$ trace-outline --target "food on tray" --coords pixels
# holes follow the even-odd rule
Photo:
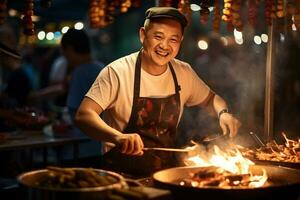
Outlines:
[[[250,159],[261,160],[270,161],[285,162],[300,163],[300,139],[296,140],[288,139],[285,133],[281,133],[285,140],[285,144],[279,144],[274,140],[273,140],[269,142],[264,146],[256,149],[244,148],[246,147],[239,146],[239,150],[241,151],[244,156]]]
[[[36,182],[36,186],[41,187],[53,188],[57,189],[57,188],[61,189],[66,188],[85,188],[105,186],[113,184],[118,182],[119,180],[115,177],[109,174],[101,173],[95,169],[89,168],[67,168],[55,167],[51,166],[47,168],[48,170],[45,175]]]

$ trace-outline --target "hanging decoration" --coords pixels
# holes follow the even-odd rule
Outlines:
[[[1,26],[4,22],[6,18],[7,1],[8,0],[0,0],[0,24]]]
[[[220,5],[217,0],[215,0],[214,3],[214,12],[212,28],[213,32],[218,33],[220,29],[221,19],[220,9]]]
[[[222,0],[224,1],[218,0],[199,0],[200,9],[199,22],[203,25],[207,25],[210,17],[212,17],[212,29],[215,33],[219,31],[221,22],[222,21],[227,25],[227,29],[231,31],[234,28],[241,31],[246,23],[254,27],[257,25],[257,19],[260,18],[258,11],[259,7],[265,9],[263,14],[266,25],[271,26],[274,19],[286,19],[287,27],[291,30],[295,30],[300,29],[300,0]],[[107,26],[113,22],[114,18],[117,13],[126,13],[132,7],[137,8],[141,6],[143,1],[141,0],[89,0],[89,19],[91,28],[102,28]],[[32,19],[34,12],[34,0],[24,0],[23,14],[21,18],[23,26],[23,33],[26,35],[32,35],[35,33],[33,20]],[[190,0],[158,0],[158,6],[176,6],[187,18],[190,25],[191,22],[191,15]],[[0,0],[0,25],[4,23],[6,15],[7,0]],[[52,0],[40,0],[40,6],[44,8],[48,8],[51,6]],[[243,17],[240,15],[246,11],[247,16]],[[210,7],[213,6],[213,13],[210,13]]]
[[[34,13],[33,8],[34,8],[34,4],[33,0],[25,0],[25,7],[23,13],[22,21],[23,27],[23,33],[26,35],[34,35],[35,31],[34,30],[34,23],[33,25],[32,17]]]
[[[190,4],[189,0],[179,0],[178,3],[178,9],[187,19],[189,25],[191,22],[191,16],[192,10],[191,12]]]
[[[250,25],[255,26],[256,26],[257,20],[258,8],[260,1],[261,0],[249,0],[248,2],[249,6],[248,13],[248,21]]]

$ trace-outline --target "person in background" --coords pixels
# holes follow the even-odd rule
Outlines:
[[[75,114],[81,102],[98,75],[104,66],[103,63],[98,61],[93,57],[91,45],[89,37],[84,30],[77,30],[71,27],[62,37],[60,46],[61,48],[62,55],[66,61],[68,67],[68,71],[65,77],[68,87],[67,93],[66,104],[72,125],[74,120]],[[101,143],[94,140],[86,144],[81,144],[80,148],[83,156],[92,156],[101,154]],[[79,134],[82,134],[78,128],[73,129]],[[99,149],[99,151],[95,151],[95,149]]]
[[[28,75],[22,66],[22,59],[21,55],[17,51],[17,43],[11,32],[9,30],[11,29],[2,28],[0,31],[0,66],[3,72],[3,81],[0,87],[0,131],[9,131],[14,129],[6,124],[7,121],[16,120],[16,116],[14,116],[14,109],[19,108],[26,106],[28,101],[27,101],[29,96],[32,91],[32,87],[30,79]]]
[[[7,124],[7,122],[22,122],[22,119],[15,114],[15,109],[26,105],[28,96],[32,89],[30,82],[30,80],[25,71],[21,66],[21,61],[22,57],[17,50],[17,41],[10,29],[4,26],[0,28],[0,67],[3,73],[8,76],[3,77],[3,82],[0,86],[0,134],[8,134],[15,130],[15,128]],[[27,164],[26,159],[24,159],[24,155],[22,155],[14,151],[4,151],[0,153],[0,186],[2,178],[14,178],[25,169]]]
[[[14,50],[16,48],[3,40],[0,43],[0,64],[3,69],[6,70],[6,75],[7,73],[6,80],[1,87],[0,100],[0,106],[8,109],[17,107],[21,107],[26,105],[28,96],[32,90],[32,87],[30,79],[27,73],[20,63],[22,63],[21,59],[21,55]],[[22,89],[19,88],[22,87]]]
[[[223,133],[233,137],[237,134],[240,123],[228,110],[227,104],[220,96],[216,94],[198,77],[189,64],[175,58],[179,51],[187,21],[184,15],[174,8],[170,7],[154,7],[147,10],[144,25],[139,31],[140,41],[143,45],[141,50],[114,61],[106,66],[101,72],[81,103],[76,115],[75,122],[84,132],[97,140],[112,143],[116,146],[103,155],[103,165],[110,169],[138,176],[149,176],[155,171],[170,167],[174,167],[177,163],[174,154],[166,152],[150,151],[143,151],[143,147],[176,147],[176,129],[185,106],[212,107],[219,118],[219,122]],[[99,115],[103,113],[103,120]]]
[[[69,68],[71,71],[71,76],[70,78],[66,104],[70,115],[72,120],[73,120],[76,112],[81,102],[98,75],[104,66],[104,64],[100,62],[95,60],[92,55],[91,50],[90,41],[87,34],[84,30],[77,30],[71,27],[63,36],[61,40],[61,47],[62,53],[66,60]]]

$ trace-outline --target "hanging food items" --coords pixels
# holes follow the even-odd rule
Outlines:
[[[272,23],[272,19],[275,19],[276,17],[276,9],[275,5],[274,0],[265,0],[265,18],[266,24],[270,26]]]
[[[178,9],[187,19],[189,25],[191,22],[191,11],[190,4],[189,0],[179,0],[178,5]]]
[[[172,0],[162,0],[160,1],[159,2],[159,6],[164,7],[171,7],[172,5]]]
[[[100,26],[100,18],[99,13],[98,0],[90,0],[89,3],[89,14],[90,26],[93,28],[98,28],[96,27]]]
[[[5,0],[0,0],[0,25],[4,23],[6,16],[7,1]]]
[[[116,8],[115,3],[114,1],[109,1],[106,11],[107,14],[106,18],[106,22],[107,24],[105,25],[111,24],[114,20],[114,16]]]
[[[249,0],[248,16],[248,20],[249,24],[253,26],[254,27],[256,26],[257,18],[258,11],[258,7],[260,2],[260,0]]]
[[[98,11],[99,19],[99,23],[98,27],[101,28],[107,26],[108,24],[106,16],[107,16],[107,1],[105,0],[99,0],[98,9],[99,7],[99,13]]]
[[[128,10],[131,6],[131,0],[123,0],[121,4],[120,12],[123,13],[127,12]]]
[[[221,18],[220,9],[220,5],[218,1],[219,0],[215,0],[214,3],[214,11],[213,26],[213,31],[217,33],[219,32],[220,28]]]
[[[232,31],[233,30],[232,19],[232,8],[233,0],[224,0],[224,5],[222,19],[224,21],[227,23],[227,29],[228,31]]]
[[[285,16],[284,9],[284,4],[283,0],[277,0],[277,5],[276,9],[277,7],[276,16],[279,18],[283,18]]]
[[[231,8],[232,12],[231,16],[232,14],[232,24],[238,31],[242,31],[243,27],[241,16],[240,11],[241,13],[241,2],[243,1],[239,0],[236,0],[232,2],[232,6]]]
[[[201,0],[200,6],[201,10],[200,8],[200,23],[204,25],[206,25],[208,23],[209,13],[210,15],[209,6],[209,0],[203,0],[202,2]]]
[[[109,7],[106,0],[90,0],[89,16],[90,18],[90,26],[93,28],[102,28],[106,26],[113,21],[113,18],[111,13],[114,12],[114,8],[112,8],[109,4]]]
[[[25,0],[25,7],[23,13],[22,21],[23,27],[23,33],[26,35],[34,35],[34,25],[32,20],[33,12],[34,5],[33,0]]]

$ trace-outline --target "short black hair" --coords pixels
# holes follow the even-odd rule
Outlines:
[[[72,28],[71,28],[62,36],[61,43],[62,48],[66,48],[67,46],[71,46],[75,52],[81,53],[83,54],[92,52],[91,51],[90,41],[87,33],[83,30],[79,30]]]

